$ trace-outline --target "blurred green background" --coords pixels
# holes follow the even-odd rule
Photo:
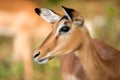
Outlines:
[[[0,2],[0,51],[0,80],[61,80],[60,67],[60,58],[56,58],[52,60],[48,63],[44,65],[40,65],[34,62],[32,58],[32,52],[33,52],[35,48],[37,48],[47,35],[51,29],[49,27],[51,26],[49,26],[44,29],[41,28],[45,26],[42,24],[49,25],[43,21],[43,23],[41,23],[41,20],[36,20],[39,22],[36,24],[41,24],[38,26],[37,27],[34,19],[32,27],[30,24],[30,29],[29,29],[29,25],[27,25],[28,27],[22,27],[26,24],[32,23],[28,21],[31,20],[32,20],[34,16],[41,19],[38,15],[34,14],[34,10],[35,7],[44,7],[52,9],[60,13],[62,13],[61,5],[65,5],[64,6],[73,8],[82,13],[85,18],[86,24],[90,27],[92,28],[92,32],[90,31],[93,38],[96,38],[102,40],[106,43],[114,47],[119,50],[120,50],[120,14],[120,0],[15,0],[17,1],[11,0],[5,0]],[[33,16],[32,14],[30,19],[27,21],[21,15],[22,19],[21,21],[26,21],[20,28],[16,26],[12,26],[10,25],[11,23],[15,24],[15,20],[13,20],[14,18],[19,19],[14,17],[9,17],[24,11],[30,9],[32,13],[26,13],[29,14],[33,13]],[[29,43],[25,43],[29,45],[28,48],[28,54],[30,59],[26,59],[28,55],[25,55],[26,48],[24,45],[24,39],[25,40]],[[34,34],[37,30],[34,32],[31,31],[35,28],[39,28],[44,31],[43,32],[39,31],[37,32],[42,32],[38,34],[39,33]],[[14,54],[16,56],[18,51],[18,55],[17,58],[13,59]],[[28,5],[35,5],[32,7],[30,7],[25,4],[31,3]],[[17,52],[18,46],[21,52],[20,54],[18,50]],[[17,40],[16,39],[17,35],[18,36],[21,35]],[[8,26],[4,28],[4,24]],[[14,42],[18,40],[18,44]],[[18,45],[19,43],[23,43],[23,47],[22,44]],[[25,56],[27,56],[25,58],[21,58]],[[36,36],[35,38],[36,34],[38,35],[37,38]],[[12,20],[7,20],[11,18]],[[30,63],[28,64],[26,66],[26,63]],[[8,16],[7,18],[6,16],[7,14]],[[26,39],[27,35],[28,39]],[[16,24],[19,24],[19,20],[18,23]],[[43,30],[47,29],[46,30],[46,31]],[[4,16],[5,13],[5,17]]]

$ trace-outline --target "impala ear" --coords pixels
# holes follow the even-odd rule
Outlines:
[[[78,26],[82,26],[84,23],[84,18],[81,16],[77,16],[79,17],[75,17],[73,21],[74,24]]]
[[[81,17],[80,13],[73,9],[62,6],[63,9],[65,13],[69,19],[70,20],[75,24],[79,26],[82,26],[84,24],[84,20],[82,16]]]
[[[35,7],[35,12],[39,15],[46,21],[50,23],[54,23],[60,20],[61,17],[58,15],[56,15],[58,14],[53,11],[49,9],[45,8],[40,8],[42,9],[36,8]]]
[[[69,8],[62,6],[64,13],[68,16],[69,20],[72,20],[73,16],[73,14],[72,14],[74,11],[74,9]]]

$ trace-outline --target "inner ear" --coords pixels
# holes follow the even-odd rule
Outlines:
[[[84,24],[84,20],[82,16],[77,16],[79,17],[74,18],[73,22],[75,25],[82,26]]]
[[[54,23],[60,20],[61,16],[60,18],[60,14],[59,16],[57,13],[52,10],[47,8],[43,8],[39,9],[40,8],[35,8],[35,12],[39,15],[46,21],[50,23]]]

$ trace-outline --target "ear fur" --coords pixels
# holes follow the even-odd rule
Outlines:
[[[82,26],[84,24],[84,20],[82,16],[81,17],[80,13],[73,9],[62,6],[63,9],[65,13],[69,19],[70,20],[75,24],[79,26]]]
[[[72,20],[73,16],[72,14],[74,11],[74,9],[69,8],[62,6],[61,6],[63,9],[64,13],[68,16],[69,20]]]
[[[58,21],[58,19],[59,21],[61,17],[58,15],[56,15],[58,14],[53,11],[47,8],[43,8],[39,9],[40,8],[35,8],[35,12],[39,15],[46,21],[50,23],[54,23]]]
[[[79,17],[74,18],[73,23],[79,26],[82,26],[84,24],[84,20],[82,16],[77,16]]]

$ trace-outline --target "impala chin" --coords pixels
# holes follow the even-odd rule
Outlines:
[[[38,60],[38,63],[41,64],[46,64],[49,60],[49,58],[44,59]]]
[[[49,58],[37,59],[39,58],[34,58],[34,61],[40,64],[46,64],[49,60]]]
[[[34,61],[40,64],[45,64],[51,59],[50,56],[51,55],[48,55],[43,58],[39,59],[38,57],[34,58]]]

